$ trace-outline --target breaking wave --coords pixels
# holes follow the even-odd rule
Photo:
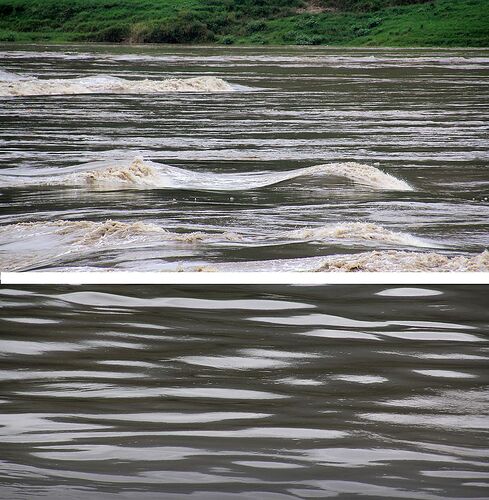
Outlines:
[[[323,263],[313,270],[317,272],[321,271],[326,272],[342,271],[387,272],[395,271],[406,272],[489,272],[489,250],[473,256],[458,255],[453,257],[434,252],[426,253],[395,251],[375,251],[352,255],[337,256],[325,259]]]
[[[0,227],[0,243],[6,243],[5,239],[17,240],[19,236],[26,237],[42,234],[53,234],[70,237],[73,244],[82,245],[107,245],[118,244],[122,241],[128,242],[134,239],[138,241],[145,237],[153,237],[157,235],[158,240],[190,242],[202,241],[217,236],[200,232],[188,233],[177,233],[171,232],[155,224],[139,222],[129,223],[114,221],[109,219],[103,222],[81,221],[68,221],[60,220],[49,222],[35,222],[19,223]],[[218,236],[227,240],[238,240],[239,236],[234,233],[218,233]]]
[[[375,242],[382,242],[390,244],[397,244],[421,247],[439,247],[440,245],[417,237],[410,234],[392,231],[376,224],[363,222],[354,222],[350,223],[341,223],[313,228],[298,229],[287,233],[288,238],[300,240],[320,240],[318,241],[343,239],[354,240],[359,240]]]
[[[237,191],[250,190],[270,186],[303,176],[340,177],[361,185],[380,190],[413,191],[412,187],[403,180],[397,178],[373,166],[352,162],[324,164],[282,172],[264,172],[220,174],[194,171],[144,160],[137,156],[132,162],[122,160],[110,162],[105,161],[93,162],[67,169],[46,169],[47,171],[38,170],[25,173],[17,173],[0,175],[0,186],[8,187],[27,186],[82,186],[96,190],[143,189],[183,189],[217,191]]]
[[[145,80],[129,80],[117,77],[103,75],[68,79],[39,79],[35,77],[26,77],[5,71],[0,70],[0,96],[11,96],[71,95],[101,93],[128,94],[145,94],[175,92],[230,92],[236,90],[232,85],[221,79],[213,76],[206,76],[183,79]]]
[[[58,220],[50,222],[34,222],[13,224],[0,227],[0,244],[2,252],[0,259],[0,270],[7,271],[24,270],[42,265],[50,264],[61,258],[82,255],[95,251],[165,244],[170,242],[183,244],[220,242],[224,241],[237,242],[241,239],[238,234],[229,232],[213,233],[194,232],[190,233],[177,233],[169,231],[155,224],[139,222],[129,223],[107,220],[103,222]]]
[[[231,263],[188,267],[184,271],[223,272],[489,272],[489,251],[470,256],[464,255],[451,256],[433,252],[428,253],[400,251],[390,250],[392,251],[375,251],[352,254],[335,255],[327,257],[319,257]]]
[[[140,222],[129,223],[107,220],[102,222],[57,220],[48,222],[33,222],[13,224],[0,227],[0,271],[20,271],[61,265],[84,258],[96,251],[170,247],[180,252],[175,245],[236,243],[240,245],[247,244],[242,236],[233,232],[205,233],[201,232],[181,233],[172,232],[156,224]],[[182,271],[267,271],[283,272],[288,271],[313,272],[468,272],[489,272],[489,250],[476,255],[450,255],[433,252],[422,252],[391,250],[377,250],[368,252],[294,259],[209,264],[196,267],[189,264],[187,268],[177,267]],[[306,229],[293,233],[291,237],[318,237],[356,240],[365,237],[369,240],[410,245],[420,244],[414,236],[393,232],[370,223],[344,223],[330,228]]]

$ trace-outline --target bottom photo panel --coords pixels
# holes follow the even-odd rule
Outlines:
[[[268,500],[324,498],[488,499],[489,491],[489,286],[391,286],[367,285],[295,286],[249,285],[214,286],[135,285],[73,286],[2,286],[0,292],[0,499],[188,499],[202,500],[249,499]]]

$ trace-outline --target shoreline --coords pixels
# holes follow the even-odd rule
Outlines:
[[[0,42],[31,43],[87,43],[96,42],[128,45],[135,44],[207,45],[228,47],[237,46],[269,46],[395,47],[435,48],[472,47],[489,48],[489,3],[485,0],[418,0],[411,3],[404,0],[377,0],[375,6],[364,0],[349,1],[331,10],[325,7],[335,0],[322,0],[323,8],[319,10],[304,10],[307,0],[290,0],[286,6],[282,0],[269,0],[265,5],[257,4],[250,0],[242,4],[236,0],[207,2],[202,0],[149,0],[143,6],[128,0],[106,7],[101,0],[89,0],[79,3],[63,0],[0,0]]]
[[[117,47],[134,48],[152,48],[156,49],[165,48],[176,49],[180,48],[209,49],[243,50],[264,49],[290,49],[315,51],[319,51],[327,49],[335,50],[354,51],[362,50],[369,52],[380,50],[398,50],[403,51],[428,50],[445,50],[456,51],[467,50],[484,52],[489,50],[489,46],[468,46],[412,45],[407,46],[385,45],[336,45],[332,44],[318,45],[270,44],[261,45],[255,44],[244,44],[228,45],[216,43],[149,43],[111,42],[78,41],[42,40],[36,41],[0,41],[0,47],[8,48],[12,47],[27,47],[31,46],[36,47],[44,46],[49,47],[101,47],[113,48]]]

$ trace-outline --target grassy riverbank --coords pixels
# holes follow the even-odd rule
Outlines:
[[[0,41],[21,41],[76,42],[81,41],[135,43],[203,43],[263,45],[270,44],[377,46],[458,46],[489,47],[489,0],[0,0]]]

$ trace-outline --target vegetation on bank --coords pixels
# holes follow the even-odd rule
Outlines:
[[[132,43],[205,43],[262,45],[269,44],[379,46],[460,46],[489,47],[489,0],[0,0],[0,41],[36,41],[69,42],[82,41]]]

